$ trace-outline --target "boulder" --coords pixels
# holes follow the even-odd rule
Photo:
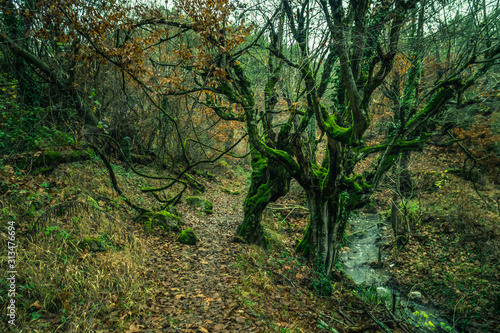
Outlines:
[[[192,245],[196,245],[197,241],[197,237],[193,230],[190,228],[186,228],[188,229],[183,230],[177,238],[177,241],[183,244]]]
[[[376,288],[377,293],[380,298],[386,298],[390,296],[391,294],[390,290],[384,287],[383,287],[380,286]]]
[[[162,228],[166,231],[176,231],[174,232],[180,231],[183,224],[181,218],[166,210],[163,210],[158,212],[148,212],[139,216],[138,221],[143,223],[145,231],[151,231],[152,228],[157,226]]]
[[[211,214],[213,211],[213,206],[211,202],[210,203],[207,199],[197,196],[199,197],[187,197],[185,202],[189,205],[203,208],[203,209],[207,214]]]

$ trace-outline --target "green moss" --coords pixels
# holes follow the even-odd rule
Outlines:
[[[152,220],[145,220],[143,226],[144,224],[144,230],[147,232],[152,232]]]
[[[88,152],[86,151],[73,150],[67,155],[67,159],[68,158],[72,160],[76,160],[86,155],[88,155]]]
[[[436,92],[428,103],[423,107],[421,111],[406,123],[405,127],[408,128],[413,125],[416,121],[422,120],[421,119],[431,115],[433,112],[437,111],[440,106],[450,98],[454,95],[454,90],[450,87],[442,87]]]
[[[267,240],[264,235],[263,227],[260,223],[262,212],[267,205],[269,201],[270,194],[272,190],[269,181],[261,184],[260,178],[256,179],[252,179],[252,183],[247,196],[244,203],[245,219],[238,229],[238,236],[246,242],[257,243],[266,247],[267,245]]]
[[[92,197],[88,196],[87,197],[87,202],[91,205],[96,209],[101,211],[103,210],[96,201]]]
[[[163,211],[159,211],[157,214],[164,216],[166,218],[174,219],[176,220],[180,220],[180,217],[177,216],[166,210],[161,210]]]
[[[185,175],[184,173],[184,178],[187,179],[189,185],[196,190],[202,193],[203,193],[207,190],[206,189],[205,185],[204,185],[195,179],[190,175],[186,173]]]
[[[183,244],[192,245],[196,245],[197,241],[197,237],[193,230],[190,228],[186,228],[188,229],[183,230],[179,236],[177,237],[177,241]]]
[[[327,169],[323,167],[319,167],[315,164],[311,164],[311,169],[315,177],[319,179],[324,179],[326,176],[328,172],[328,170]]]
[[[354,193],[362,193],[372,188],[372,186],[365,181],[362,176],[363,175],[356,175],[350,178],[345,176],[344,177],[344,184],[350,188]]]
[[[245,208],[250,208],[255,207],[259,205],[264,204],[268,201],[267,197],[271,191],[271,187],[269,183],[265,183],[258,188],[257,192],[258,193],[253,196],[249,198],[246,199],[244,204]]]
[[[310,234],[310,221],[309,223],[304,231],[304,235],[303,239],[300,240],[296,248],[296,253],[299,253],[306,257],[310,257],[311,253],[311,247],[309,242]]]
[[[81,241],[79,242],[78,247],[82,249],[88,249],[92,252],[104,252],[105,248],[103,243],[100,239],[96,238],[86,237]]]
[[[30,173],[30,174],[34,176],[39,175],[49,175],[54,169],[54,167],[50,166],[52,167],[47,167],[36,170]]]
[[[331,115],[325,122],[325,126],[327,131],[328,131],[330,136],[334,139],[341,142],[349,144],[351,140],[353,129],[353,125],[348,128],[344,128],[340,126],[336,123],[336,117],[335,115]]]
[[[56,162],[61,159],[62,155],[60,152],[54,151],[46,151],[44,154],[44,156],[46,163],[51,163]]]
[[[187,197],[185,202],[189,205],[193,206],[202,207],[207,214],[209,214],[213,213],[213,204],[209,201],[206,199],[202,197],[197,196],[195,197]]]
[[[265,146],[265,149],[269,155],[276,159],[281,160],[292,169],[291,172],[294,173],[298,173],[300,168],[299,167],[299,166],[291,156],[285,151],[274,149],[268,146]]]
[[[143,222],[145,231],[150,231],[154,227],[158,227],[162,228],[167,231],[179,231],[184,222],[181,219],[181,218],[166,210],[164,210],[157,212],[148,212],[142,215],[137,218],[138,222]]]
[[[235,191],[231,191],[231,190],[227,188],[223,188],[222,191],[229,194],[234,195],[239,195],[240,193],[241,192],[237,190]]]

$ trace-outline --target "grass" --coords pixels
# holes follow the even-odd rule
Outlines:
[[[5,167],[0,173],[2,183],[0,200],[3,208],[0,212],[1,230],[5,233],[8,220],[16,220],[16,254],[16,325],[27,332],[73,332],[92,331],[104,325],[120,330],[124,329],[125,322],[119,318],[139,310],[148,296],[147,286],[142,278],[141,267],[147,252],[145,245],[131,230],[130,222],[126,220],[127,211],[116,212],[118,204],[99,200],[98,209],[89,204],[90,194],[97,197],[97,192],[105,197],[114,196],[98,188],[105,180],[106,174],[91,172],[101,167],[95,162],[73,163],[64,173],[51,175],[48,180],[21,174],[12,178],[13,171]],[[6,275],[4,271],[1,276],[0,293],[3,314],[8,300],[6,289]],[[0,322],[0,331],[9,330],[5,319]],[[59,210],[50,208],[63,203],[74,202]],[[3,251],[1,259],[3,265],[7,259]]]

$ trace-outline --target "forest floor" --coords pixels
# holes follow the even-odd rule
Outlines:
[[[295,184],[290,193],[266,210],[263,223],[271,245],[267,248],[233,242],[235,231],[242,218],[242,204],[248,184],[249,169],[243,165],[220,164],[209,171],[215,175],[215,180],[196,176],[207,188],[203,196],[214,204],[212,215],[183,202],[177,207],[186,228],[192,228],[199,238],[196,246],[184,245],[176,241],[177,234],[156,228],[147,233],[140,224],[133,222],[135,214],[111,188],[107,172],[99,159],[60,165],[51,174],[33,176],[7,166],[0,170],[1,221],[16,220],[18,236],[16,291],[18,332],[335,332],[413,332],[415,327],[391,315],[384,303],[372,289],[360,288],[338,270],[333,277],[333,297],[315,296],[310,288],[314,265],[295,254],[295,247],[307,223],[304,198]],[[483,332],[499,331],[497,302],[499,287],[497,218],[486,210],[463,205],[480,205],[480,200],[470,184],[439,169],[426,171],[421,186],[430,189],[413,208],[415,221],[409,243],[402,251],[392,251],[386,264],[396,263],[391,270],[399,286],[406,290],[419,290],[424,296],[423,301],[437,304],[466,331]],[[143,207],[155,208],[155,199],[139,192],[140,187],[161,185],[161,181],[145,180],[125,169],[119,161],[113,161],[117,179],[125,194]],[[8,285],[4,281],[1,286],[2,317],[6,310]],[[486,181],[481,187],[484,194],[493,197],[496,187]],[[5,318],[1,317],[0,330],[8,329]],[[375,196],[375,202],[388,195],[382,191]],[[91,205],[94,209],[79,209],[82,204]],[[0,237],[7,237],[3,225]],[[473,216],[465,216],[463,211],[470,211]],[[144,172],[154,171],[143,167]]]
[[[267,249],[233,242],[236,228],[242,217],[242,203],[248,183],[249,170],[242,166],[229,166],[225,162],[212,171],[217,177],[216,181],[199,178],[208,188],[204,196],[213,203],[213,214],[208,214],[183,202],[177,207],[186,227],[191,227],[200,239],[195,246],[180,244],[176,239],[177,234],[156,228],[149,232],[133,221],[135,214],[110,187],[107,171],[99,160],[92,160],[59,165],[51,174],[33,176],[7,166],[0,170],[2,221],[16,220],[17,267],[16,284],[16,327],[9,327],[5,316],[9,284],[2,275],[1,294],[2,314],[0,330],[20,332],[329,332],[380,332],[382,321],[395,332],[401,331],[400,326],[410,329],[407,324],[395,322],[384,307],[361,294],[353,284],[339,273],[335,276],[333,297],[316,297],[310,289],[312,264],[294,253],[294,249],[307,221],[303,212],[290,210],[301,201],[296,191],[268,209],[263,222],[271,244]],[[115,162],[114,167],[118,182],[126,195],[142,206],[155,207],[154,199],[140,194],[139,187],[159,185],[157,181],[146,182]],[[3,227],[0,236],[6,239],[8,231]]]
[[[388,242],[386,262],[395,284],[405,292],[419,291],[423,296],[420,303],[436,305],[441,313],[446,316],[457,330],[467,332],[500,332],[500,208],[499,204],[500,187],[497,171],[476,173],[473,180],[456,172],[462,165],[457,162],[456,152],[451,151],[444,153],[442,149],[431,147],[412,160],[410,168],[413,174],[414,189],[413,196],[401,210],[406,210],[410,229],[410,236],[407,244],[401,250],[395,247],[392,229],[386,230]],[[391,214],[386,199],[393,195],[387,188],[374,195],[382,216],[387,217]],[[495,171],[495,163],[489,166]]]
[[[177,242],[174,234],[148,237],[147,243],[154,253],[146,265],[146,277],[154,287],[154,292],[140,317],[132,323],[127,331],[176,332],[326,332],[335,329],[340,332],[376,332],[381,330],[365,311],[373,311],[373,306],[358,298],[353,288],[339,283],[332,298],[315,297],[308,287],[312,267],[294,254],[294,240],[288,238],[277,214],[266,214],[264,224],[271,241],[269,249],[234,242],[235,231],[243,216],[242,205],[245,189],[246,175],[231,179],[220,177],[218,182],[208,183],[206,197],[214,204],[213,214],[207,214],[200,209],[196,210],[182,205],[179,210],[187,226],[194,229],[199,239],[197,246],[182,245]],[[303,225],[286,231],[300,236]],[[235,195],[223,190],[229,188],[240,190],[241,194]]]

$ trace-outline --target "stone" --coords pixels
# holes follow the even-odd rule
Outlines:
[[[409,293],[409,299],[421,299],[422,297],[422,296],[421,292],[417,291],[413,291]]]
[[[379,286],[379,287],[376,288],[377,293],[379,296],[380,297],[386,297],[390,295],[392,293],[387,288]]]
[[[190,245],[196,245],[197,241],[197,237],[193,230],[190,228],[186,228],[188,229],[183,230],[177,238],[177,241],[183,244]]]
[[[208,200],[202,197],[196,196],[198,197],[187,197],[185,202],[189,205],[203,208],[206,213],[209,214],[213,213],[213,207],[212,203],[208,201]]]
[[[100,239],[87,237],[78,243],[78,245],[81,249],[85,249],[87,248],[92,252],[104,252],[105,250],[104,245]]]
[[[150,232],[152,228],[157,226],[167,231],[172,231],[176,232],[180,231],[183,224],[184,224],[180,217],[177,216],[166,210],[164,210],[157,212],[148,212],[138,217],[138,221],[143,223],[146,231]]]

